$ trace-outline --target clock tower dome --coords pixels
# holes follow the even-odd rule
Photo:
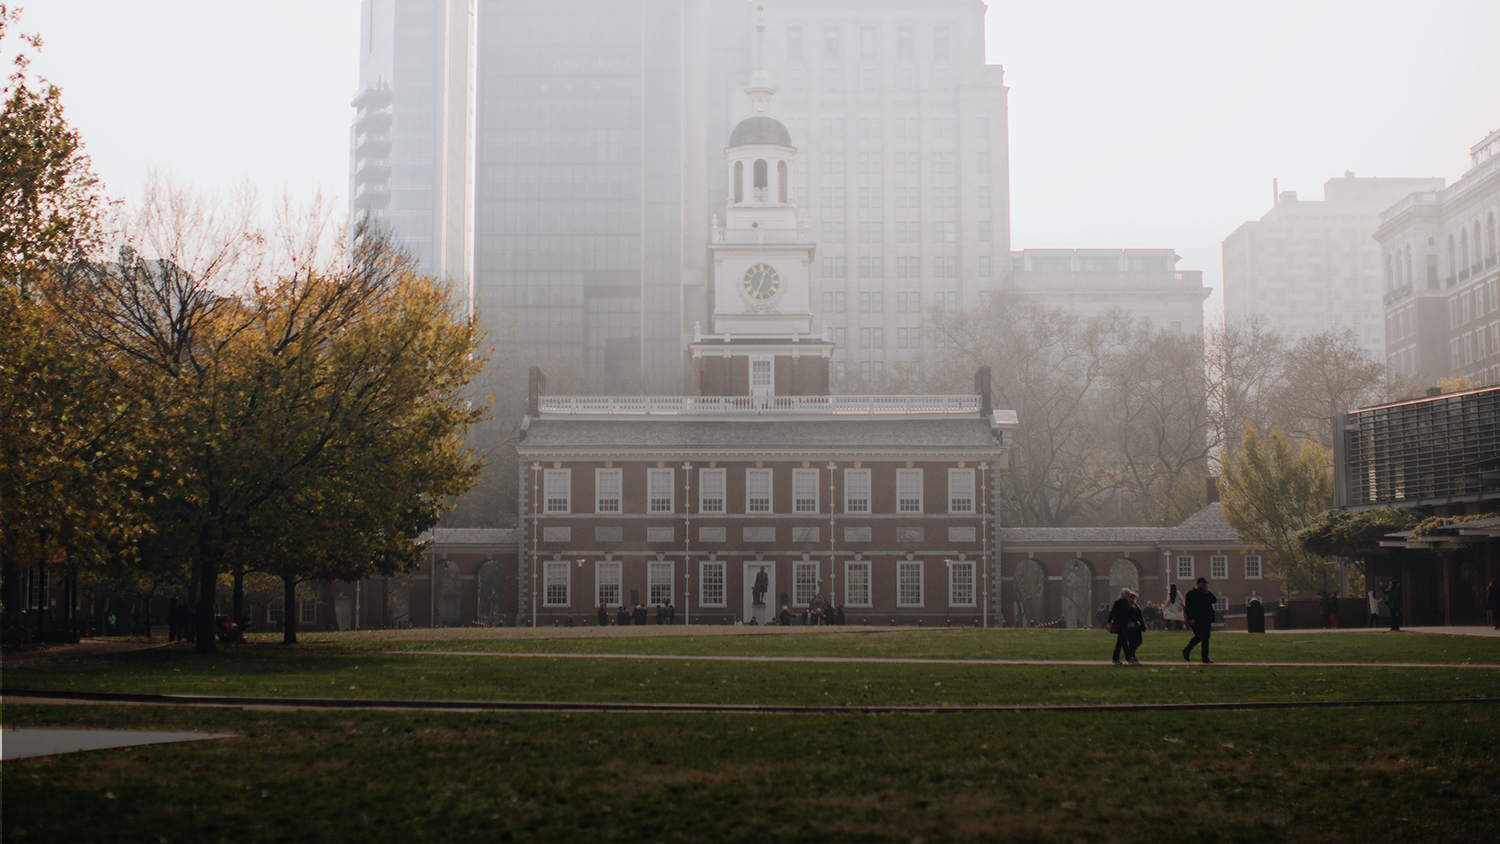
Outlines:
[[[709,250],[713,276],[710,334],[698,330],[691,346],[698,392],[711,395],[788,395],[827,394],[827,364],[833,345],[824,338],[814,336],[810,296],[810,277],[815,249],[806,227],[799,225],[792,183],[796,151],[787,128],[768,113],[775,90],[764,67],[764,4],[757,5],[754,48],[756,65],[746,92],[751,113],[732,130],[725,150],[728,204],[722,224],[715,218]],[[820,361],[817,365],[789,367],[776,361],[782,357],[799,361],[806,357]],[[769,370],[771,383],[755,375]],[[707,359],[740,363],[705,364]],[[736,376],[742,369],[748,377],[744,381]]]

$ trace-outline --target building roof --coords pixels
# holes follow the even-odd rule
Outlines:
[[[773,118],[762,115],[756,115],[745,119],[738,124],[731,134],[728,145],[730,147],[750,145],[776,145],[792,147],[790,134],[784,125]]]
[[[437,546],[493,546],[516,545],[520,542],[521,531],[517,529],[436,528],[422,534],[418,541],[430,541]]]
[[[1168,547],[1190,544],[1209,543],[1221,545],[1241,545],[1241,540],[1234,528],[1229,525],[1223,514],[1223,504],[1214,501],[1176,526],[1167,530],[1161,538],[1161,545]]]
[[[1020,527],[1016,528],[1004,528],[999,531],[1002,544],[1018,545],[1043,544],[1069,546],[1088,546],[1093,545],[1126,546],[1154,545],[1168,529],[1157,527]]]
[[[1000,449],[1000,444],[987,419],[971,416],[947,419],[864,419],[834,416],[817,419],[737,420],[623,418],[616,420],[586,420],[542,417],[533,419],[518,450],[523,453],[564,450],[616,451],[622,449],[687,451],[760,449],[835,450],[855,448],[924,450],[941,449]]]

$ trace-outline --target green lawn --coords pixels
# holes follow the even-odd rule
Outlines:
[[[4,763],[0,841],[78,840],[803,841],[847,840],[1490,841],[1500,838],[1500,705],[1480,703],[1282,710],[881,714],[625,714],[293,712],[146,706],[56,706],[14,703],[0,711],[4,725],[226,730],[240,735],[229,741],[110,750]],[[200,658],[183,647],[4,666],[4,688],[357,698],[856,705],[1060,704],[1500,698],[1500,640],[1418,635],[1219,636],[1214,651],[1220,662],[1424,663],[1421,668],[1183,664],[1179,634],[1148,634],[1144,659],[1173,659],[1138,668],[1108,665],[1109,636],[1081,631],[821,631],[796,635],[711,636],[645,630],[627,636],[522,638],[512,631],[447,631],[448,640],[420,640],[430,632],[322,636],[294,649],[261,642]],[[722,661],[692,657],[758,655],[904,658],[1091,659],[1089,665],[997,665]],[[609,653],[675,654],[680,660],[611,660]],[[577,658],[507,656],[505,652],[586,654]]]
[[[1493,785],[1500,776],[1500,710],[1463,704],[1436,708],[1094,714],[1072,713],[959,713],[914,715],[506,715],[256,712],[149,707],[4,706],[5,725],[216,730],[241,734],[226,741],[102,751],[4,763],[4,841],[57,841],[914,841],[1016,839],[1036,841],[1493,841],[1500,837],[1500,799]]]
[[[1103,632],[1082,630],[864,629],[848,632],[833,627],[724,635],[725,629],[663,628],[648,626],[644,628],[576,629],[569,630],[463,629],[302,635],[302,648],[348,650],[431,650],[548,653],[615,653],[693,655],[818,656],[888,658],[1108,661],[1115,638]],[[1218,662],[1408,662],[1454,664],[1467,662],[1500,664],[1500,639],[1463,636],[1350,631],[1345,633],[1267,634],[1216,633],[1212,640],[1213,656]],[[1180,661],[1180,651],[1190,638],[1188,633],[1156,632],[1145,634],[1141,659]],[[271,644],[280,642],[277,634],[257,634],[254,641]]]

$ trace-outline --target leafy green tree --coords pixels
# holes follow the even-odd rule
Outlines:
[[[1239,448],[1225,461],[1222,488],[1224,515],[1246,545],[1268,551],[1274,568],[1273,576],[1282,581],[1290,593],[1331,589],[1331,573],[1322,555],[1306,549],[1295,540],[1296,534],[1312,525],[1332,505],[1331,453],[1315,440],[1304,439],[1295,450],[1278,428],[1262,438],[1253,423],[1247,424]]]

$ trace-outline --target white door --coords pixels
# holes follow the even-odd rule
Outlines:
[[[773,360],[769,357],[755,357],[750,359],[750,395],[756,397],[768,397],[774,395],[774,375]]]

